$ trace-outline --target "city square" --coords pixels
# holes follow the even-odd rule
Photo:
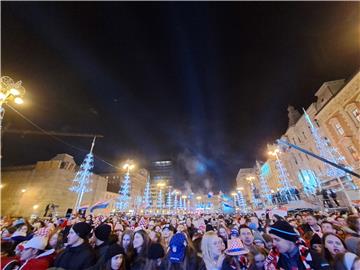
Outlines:
[[[1,223],[1,269],[100,269],[114,270],[159,269],[211,270],[230,269],[272,270],[319,269],[360,270],[360,10],[358,2],[37,2],[2,2],[1,83],[0,101]]]

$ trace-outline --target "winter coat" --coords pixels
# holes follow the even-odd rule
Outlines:
[[[94,252],[91,247],[88,243],[84,243],[79,246],[75,247],[68,247],[61,253],[60,253],[55,261],[54,266],[63,268],[67,270],[79,270],[86,269],[92,266],[96,263],[96,257]]]
[[[36,257],[25,261],[18,270],[45,270],[52,266],[54,259],[55,250],[53,249],[52,249],[42,253]]]
[[[295,260],[297,263],[297,269],[302,270],[327,270],[331,269],[329,264],[324,260],[317,254],[310,252],[308,248],[301,244],[299,244],[297,254],[291,257],[285,255],[278,252],[275,248],[271,250],[265,262],[265,270],[289,269],[288,265]]]

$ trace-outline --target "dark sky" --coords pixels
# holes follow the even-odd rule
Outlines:
[[[146,167],[150,160],[171,159],[176,162],[177,186],[184,187],[184,181],[190,182],[192,189],[229,191],[234,185],[238,169],[254,165],[255,158],[264,159],[265,146],[287,130],[287,107],[289,103],[299,108],[309,106],[317,89],[326,81],[350,77],[358,68],[360,58],[359,41],[359,2],[226,2],[153,2],[108,2],[104,3],[87,2],[1,2],[2,74],[22,81],[27,91],[26,96],[27,104],[18,110],[46,130],[103,134],[104,138],[97,140],[95,154],[115,165],[129,157]],[[77,162],[81,162],[86,152],[75,149],[46,136],[23,136],[5,133],[3,140],[3,165],[31,164],[39,160],[48,160],[56,154],[65,152],[74,156]],[[7,108],[4,125],[9,128],[36,129]],[[91,138],[60,137],[65,141],[82,149],[89,150]],[[95,172],[110,171],[114,169],[97,159]]]

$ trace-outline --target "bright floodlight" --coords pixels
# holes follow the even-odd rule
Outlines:
[[[18,89],[14,88],[12,88],[11,90],[10,88],[10,93],[15,96],[16,96],[20,95],[20,91]]]
[[[14,100],[15,103],[18,104],[23,104],[24,102],[22,98],[18,97],[17,96]]]

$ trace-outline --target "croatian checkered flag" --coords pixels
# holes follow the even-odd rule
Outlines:
[[[147,219],[144,218],[144,217],[140,217],[142,218],[139,220],[138,226],[140,226],[144,229],[148,226],[148,222]]]

